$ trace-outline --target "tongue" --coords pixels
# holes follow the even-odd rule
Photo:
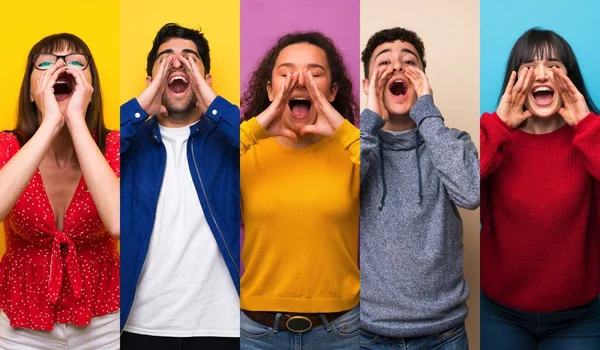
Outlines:
[[[552,100],[553,96],[553,92],[548,91],[545,91],[541,92],[537,92],[533,94],[535,101],[539,104],[549,104]]]
[[[294,116],[298,118],[304,118],[308,117],[309,110],[309,106],[305,104],[301,103],[299,103],[294,106],[293,106],[291,110]]]
[[[178,94],[183,92],[187,90],[188,84],[181,80],[176,80],[170,84],[169,85],[169,89],[173,92]]]

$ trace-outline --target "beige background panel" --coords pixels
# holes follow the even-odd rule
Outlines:
[[[448,126],[468,132],[479,150],[479,1],[475,0],[448,1],[444,0],[425,0],[416,2],[403,2],[395,0],[361,0],[361,50],[364,48],[370,36],[379,30],[399,26],[415,31],[424,42],[427,65],[426,73],[430,80],[436,105],[442,113]],[[479,210],[474,211],[460,210],[464,223],[464,263],[465,275],[471,289],[471,295],[468,301],[469,315],[466,322],[470,348],[475,350],[479,349],[479,311],[480,269]],[[361,96],[361,110],[366,104],[366,97],[363,92]],[[361,64],[361,77],[365,76]]]

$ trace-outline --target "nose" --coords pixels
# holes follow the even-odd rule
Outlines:
[[[392,65],[393,71],[393,73],[398,72],[402,72],[404,71],[404,67],[402,63],[401,62],[397,62]]]
[[[300,87],[304,87],[306,82],[305,81],[304,74],[302,74],[302,71],[299,71],[298,74],[299,74],[297,86]]]
[[[534,72],[535,76],[535,80],[540,81],[544,81],[548,79],[548,72],[546,67],[542,66],[538,67],[537,66]]]
[[[172,69],[177,69],[181,68],[182,64],[180,60],[176,58],[175,60],[174,58],[172,65]]]

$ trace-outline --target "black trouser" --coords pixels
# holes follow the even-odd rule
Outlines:
[[[166,337],[142,335],[127,332],[123,332],[121,336],[121,350],[240,350],[240,344],[239,338],[215,337]]]

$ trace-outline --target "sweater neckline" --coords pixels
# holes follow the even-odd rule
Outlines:
[[[551,132],[543,134],[532,134],[524,131],[519,128],[517,128],[513,131],[513,135],[517,141],[528,144],[533,145],[548,146],[549,143],[558,142],[564,141],[569,139],[571,134],[572,134],[573,128],[567,124],[566,124],[561,127]]]

